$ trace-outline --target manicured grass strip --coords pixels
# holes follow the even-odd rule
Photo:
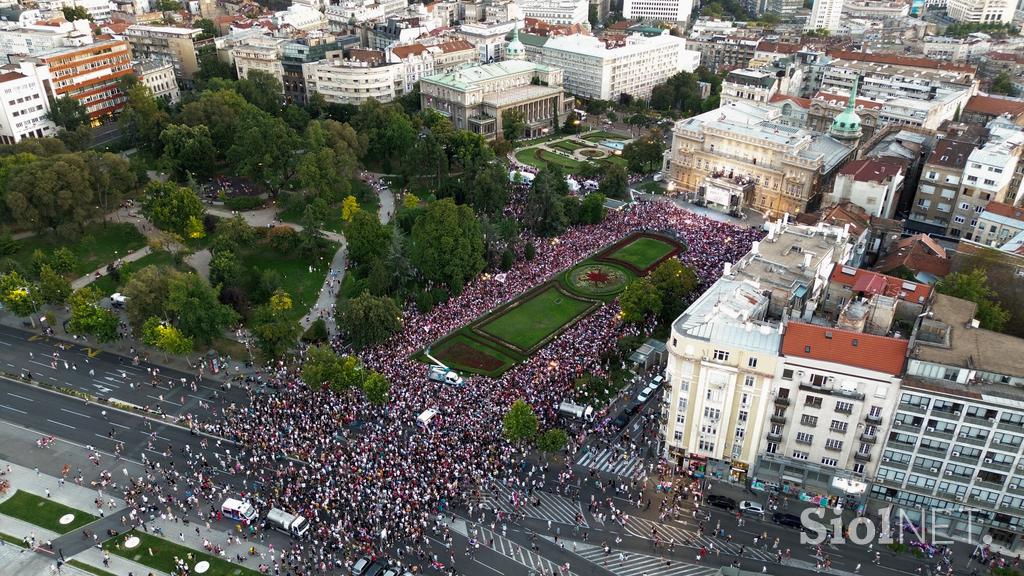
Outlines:
[[[513,304],[503,312],[477,326],[481,331],[513,345],[522,350],[529,350],[591,308],[593,303],[578,299],[559,291],[554,284],[546,289],[535,294],[531,297]]]
[[[588,259],[588,260],[565,272],[562,277],[565,287],[572,292],[588,298],[599,298],[608,302],[625,289],[626,285],[635,277],[633,273],[622,267]],[[604,284],[594,283],[601,280],[602,276],[606,276]]]
[[[582,166],[582,162],[545,150],[538,150],[537,154],[540,159],[549,163],[572,170],[577,170]]]
[[[291,318],[298,319],[308,313],[318,297],[337,247],[333,242],[327,242],[328,246],[317,256],[312,258],[302,258],[293,253],[285,254],[269,250],[256,250],[242,254],[240,258],[243,266],[247,268],[255,268],[260,271],[274,270],[279,274],[282,289],[292,297],[293,307],[284,314]],[[314,270],[310,274],[309,265],[314,264]]]
[[[92,566],[78,560],[72,559],[67,563],[75,567],[98,576],[116,576],[115,574]]]
[[[620,156],[612,154],[606,157],[595,160],[598,164],[612,164],[619,165],[623,167],[628,167],[628,161]]]
[[[146,240],[133,224],[123,223],[96,223],[86,226],[83,235],[73,240],[61,239],[52,234],[44,233],[17,241],[17,250],[11,255],[12,259],[19,262],[27,269],[32,269],[32,254],[37,248],[48,255],[58,247],[67,247],[74,256],[73,277],[80,277],[116,260],[116,259],[145,246]]]
[[[589,133],[582,137],[583,139],[594,142],[602,140],[615,140],[620,141],[629,139],[629,137],[615,133],[600,130],[598,131]]]
[[[24,491],[18,490],[15,494],[0,504],[0,514],[10,516],[60,534],[68,533],[93,522],[99,518],[85,512]],[[65,525],[59,524],[59,519],[66,514],[72,514],[76,518],[70,523]]]
[[[571,152],[585,148],[589,146],[582,144],[578,143],[571,140],[563,140],[549,145],[549,146]]]
[[[671,244],[648,237],[641,237],[606,256],[610,258],[623,261],[636,266],[639,270],[644,270],[661,258],[675,250]]]
[[[430,349],[430,354],[448,366],[460,372],[469,372],[492,377],[499,376],[523,359],[510,349],[505,348],[501,351],[495,346],[474,339],[472,333],[467,330],[458,332],[436,344]]]
[[[26,547],[23,539],[18,538],[5,533],[0,532],[0,539],[6,542],[17,546],[22,548]]]
[[[205,574],[209,576],[259,576],[258,571],[234,564],[200,551],[179,545],[173,542],[144,533],[133,530],[104,542],[103,548],[111,553],[166,573],[175,573],[174,557],[185,559],[191,553],[190,567],[201,561],[210,562],[210,568]],[[137,536],[140,540],[139,546],[130,550],[124,548],[123,543],[129,536]]]
[[[101,277],[93,281],[91,286],[96,287],[105,297],[120,290],[128,281],[132,273],[151,265],[160,267],[165,266],[175,267],[175,259],[173,254],[159,249],[135,261],[123,264],[116,280],[110,275]],[[181,265],[180,270],[192,270],[186,265]]]

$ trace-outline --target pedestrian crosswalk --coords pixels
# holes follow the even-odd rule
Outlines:
[[[486,547],[516,562],[529,569],[531,575],[548,574],[546,575],[575,576],[575,573],[563,569],[564,567],[544,557],[530,549],[519,544],[484,526],[478,525],[469,525],[465,520],[456,520],[451,526],[452,530],[461,535],[479,542],[481,548]]]
[[[614,448],[605,448],[598,450],[591,448],[585,452],[577,459],[576,463],[589,469],[595,469],[600,472],[613,474],[624,477],[642,479],[645,474],[645,466],[643,460],[625,451]]]
[[[482,503],[485,509],[498,509],[507,513],[518,512],[527,517],[565,524],[574,525],[580,520],[580,526],[588,527],[580,503],[568,498],[538,490],[534,490],[528,498],[523,491],[516,491],[502,484],[495,484],[492,489],[482,491],[483,495]],[[513,503],[513,492],[518,492],[515,502],[519,502],[517,508]]]
[[[696,548],[704,547],[711,551],[717,548],[723,553],[733,557],[739,555],[742,544],[700,534],[695,530],[689,529],[667,522],[659,522],[637,517],[629,517],[625,525],[626,532],[634,536],[647,539],[652,539],[656,538],[663,543],[671,541],[678,545]],[[766,551],[746,544],[743,549],[743,556],[749,558],[761,561],[775,561],[775,556],[770,549]]]
[[[601,546],[571,541],[565,541],[565,548],[586,560],[603,568],[618,576],[708,576],[719,573],[718,569],[708,566],[704,566],[682,562],[674,559],[640,553],[610,549],[607,555]]]

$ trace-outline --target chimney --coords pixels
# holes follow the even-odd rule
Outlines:
[[[727,277],[731,275],[731,270],[732,264],[729,262],[725,262],[724,265],[723,273],[723,277]]]
[[[768,230],[767,239],[769,242],[774,241],[775,232],[776,226],[774,222],[769,222],[767,225]]]
[[[759,253],[759,246],[760,242],[758,241],[754,241],[751,246],[750,251],[753,254],[758,255]]]
[[[789,223],[790,218],[790,214],[787,212],[785,213],[784,214],[783,221],[783,225],[788,225]]]
[[[813,254],[809,253],[804,253],[802,268],[806,269],[810,267],[812,260]]]

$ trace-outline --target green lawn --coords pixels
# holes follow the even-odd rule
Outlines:
[[[351,194],[360,199],[359,204],[361,209],[376,214],[380,204],[379,198],[369,185],[360,179],[353,179]],[[339,202],[328,207],[329,215],[321,230],[344,234],[344,223],[341,218],[341,203]],[[300,224],[305,207],[303,203],[278,213],[277,218],[284,222]]]
[[[97,517],[80,510],[75,509],[24,491],[18,490],[15,494],[0,504],[0,514],[10,516],[59,534],[63,534],[73,531],[98,519]],[[66,514],[72,514],[75,518],[71,523],[64,525],[59,524],[59,519]]]
[[[78,239],[71,241],[62,240],[51,234],[41,234],[17,241],[18,250],[10,256],[28,269],[32,269],[32,254],[38,248],[48,254],[53,250],[62,246],[66,247],[76,256],[72,275],[76,278],[92,272],[126,254],[146,246],[145,238],[132,223],[95,223],[87,226],[83,235]]]
[[[509,349],[499,350],[496,345],[481,342],[475,339],[470,330],[464,329],[430,347],[430,354],[448,366],[462,373],[475,373],[493,377],[499,376],[517,363],[522,360],[522,356],[512,353]],[[433,362],[428,358],[424,357],[425,362]]]
[[[616,164],[621,166],[625,168],[628,167],[628,161],[620,156],[612,154],[606,157],[595,161],[599,163],[610,164]]]
[[[292,254],[285,255],[269,250],[254,251],[242,254],[240,258],[243,266],[247,268],[256,268],[261,271],[266,270],[276,270],[280,276],[283,289],[292,297],[293,306],[287,315],[296,319],[305,315],[316,301],[338,245],[327,241],[328,247],[321,252],[320,256],[313,259],[299,258]],[[309,273],[309,265],[315,263],[313,273]]]
[[[538,150],[537,155],[541,160],[567,169],[571,171],[579,170],[583,164],[580,161],[545,150]]]
[[[96,575],[97,576],[117,576],[112,573],[107,571],[87,564],[75,559],[71,559],[67,563],[79,569]]]
[[[111,553],[166,573],[174,573],[175,567],[174,558],[187,558],[190,553],[193,559],[188,563],[193,566],[200,561],[210,562],[209,570],[205,574],[209,576],[259,576],[258,571],[231,563],[197,550],[179,545],[173,542],[134,530],[104,542],[103,548]],[[122,544],[130,536],[137,536],[141,541],[136,548],[129,550],[124,548]],[[254,565],[258,563],[258,558],[251,561]]]
[[[90,285],[98,288],[103,295],[109,295],[120,290],[130,279],[131,274],[148,266],[166,266],[175,267],[175,260],[173,254],[160,250],[151,253],[138,260],[124,264],[120,270],[120,275],[116,281],[110,274],[97,279]],[[185,270],[191,270],[186,264],[179,268]]]
[[[621,141],[630,139],[629,136],[619,134],[602,130],[592,132],[588,133],[582,138],[588,141],[595,142],[602,140],[617,140]]]
[[[675,249],[671,244],[654,238],[642,237],[605,256],[610,258],[626,262],[641,270],[644,270]]]
[[[559,291],[554,284],[524,300],[522,300],[500,312],[494,317],[478,325],[478,329],[488,334],[513,345],[524,351],[531,349],[591,308],[593,303],[577,299]]]
[[[570,139],[559,141],[549,145],[549,146],[571,152],[585,148],[590,147],[587,145],[581,144]]]

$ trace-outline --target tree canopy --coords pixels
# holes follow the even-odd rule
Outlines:
[[[468,206],[455,204],[450,198],[432,203],[412,227],[410,259],[425,278],[459,289],[484,268],[484,243],[479,221]]]
[[[142,205],[142,211],[149,221],[160,229],[185,236],[191,220],[195,218],[201,219],[205,212],[205,208],[194,190],[169,182],[154,181],[147,185],[145,191],[146,195]]]
[[[974,302],[977,306],[976,317],[979,321],[982,328],[995,331],[1004,331],[1011,314],[1001,306],[996,299],[998,294],[988,284],[987,272],[982,268],[976,268],[965,272],[955,272],[945,277],[936,284],[936,289],[939,293]]]
[[[514,443],[519,443],[532,440],[536,436],[538,428],[538,418],[531,406],[521,399],[517,399],[510,407],[503,420],[503,428],[505,436],[508,440]]]
[[[402,328],[403,315],[400,309],[391,298],[375,296],[365,293],[356,297],[348,299],[342,306],[338,320],[339,326],[348,336],[354,346],[361,348],[382,342]]]

